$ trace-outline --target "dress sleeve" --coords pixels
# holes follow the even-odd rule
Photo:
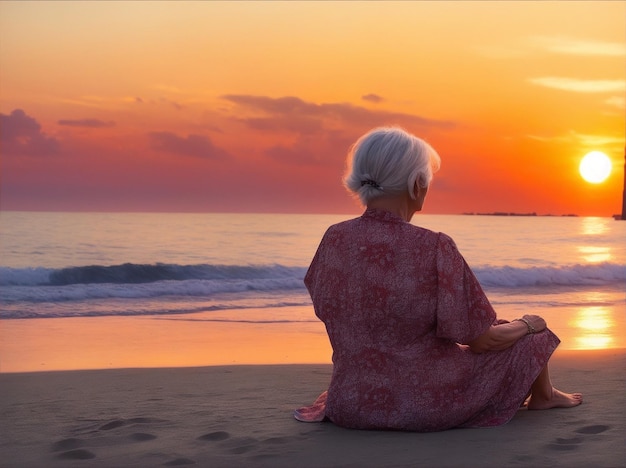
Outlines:
[[[332,227],[327,230],[319,245],[312,261],[304,277],[304,283],[312,299],[315,312],[319,319],[323,319],[322,310],[324,301],[328,301],[329,297],[328,292],[334,290],[335,273],[336,268],[333,263],[337,262],[336,257],[329,253],[332,242],[328,239],[332,238]]]
[[[439,234],[437,249],[437,271],[438,279],[436,320],[437,324],[436,334],[440,338],[449,339],[462,344],[466,344],[484,333],[494,322],[496,318],[496,314],[475,276],[458,250],[453,240],[445,234]]]

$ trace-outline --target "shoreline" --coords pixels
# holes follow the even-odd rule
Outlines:
[[[236,322],[216,320],[212,312],[185,315],[78,317],[3,320],[0,329],[0,373],[111,369],[199,367],[221,365],[305,364],[330,363],[331,351],[323,324],[319,322],[263,323]],[[306,306],[291,307],[295,314],[297,309],[310,309]],[[253,314],[256,309],[245,309],[246,314]]]
[[[282,309],[281,314],[297,317],[312,317],[311,321],[275,322],[255,322],[256,314],[267,315],[267,310],[253,309],[241,309],[241,321],[228,321],[216,316],[212,311],[185,315],[80,317],[2,320],[0,324],[0,374],[51,371],[105,369],[201,367],[223,365],[320,364],[331,364],[332,351],[323,323],[314,319],[312,306],[290,306]],[[598,311],[594,309],[588,314],[559,314],[549,318],[550,311],[535,311],[547,319],[549,326],[562,339],[556,353],[585,351],[601,353],[613,350],[626,351],[626,337],[622,336],[625,324],[610,317],[618,312]],[[501,317],[509,319],[508,315],[521,313],[521,311],[510,310]]]

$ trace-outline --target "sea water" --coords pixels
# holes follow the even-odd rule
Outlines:
[[[302,280],[323,233],[329,225],[358,215],[77,213],[1,212],[0,217],[0,320],[63,317],[184,315],[210,312],[215,320],[237,322],[277,322],[292,323],[316,321],[311,307],[311,302]],[[545,316],[552,328],[580,327],[578,347],[626,347],[626,223],[608,218],[568,217],[437,215],[417,214],[412,224],[451,235],[482,285],[499,315],[508,318],[535,313]]]

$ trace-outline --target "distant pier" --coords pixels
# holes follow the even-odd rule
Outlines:
[[[624,163],[624,182],[623,191],[622,208],[621,215],[618,214],[614,215],[614,219],[619,220],[626,220],[626,148],[625,146]]]

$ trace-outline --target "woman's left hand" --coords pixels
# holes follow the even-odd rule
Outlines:
[[[535,333],[541,332],[547,328],[546,321],[541,317],[537,315],[523,315],[523,319],[527,321],[534,330]]]

